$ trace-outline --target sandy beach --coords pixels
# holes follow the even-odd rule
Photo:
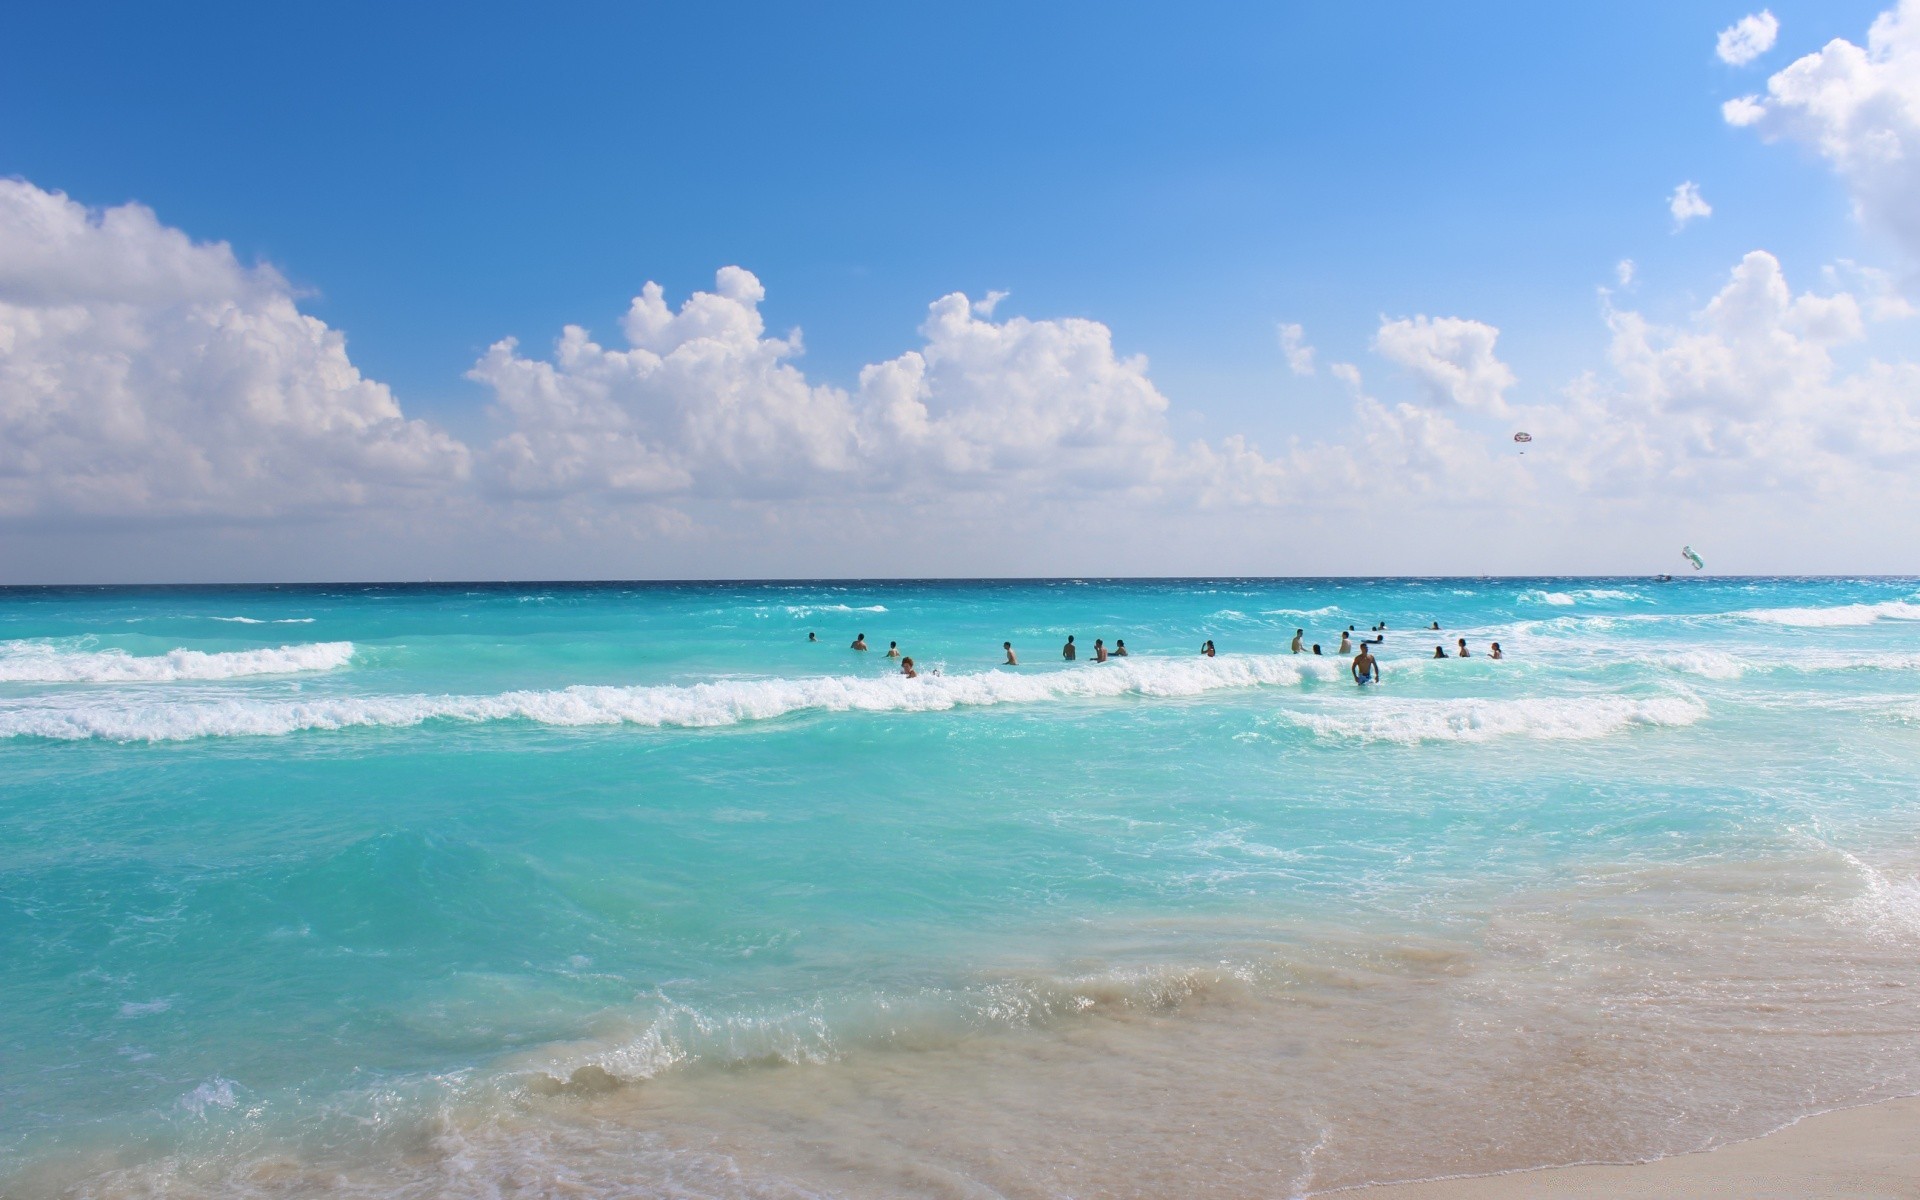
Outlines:
[[[1702,1152],[1631,1165],[1588,1165],[1356,1189],[1336,1194],[1371,1200],[1487,1200],[1686,1197],[1702,1200],[1798,1200],[1804,1196],[1856,1200],[1920,1196],[1920,1098],[1908,1098],[1813,1116],[1767,1136]]]

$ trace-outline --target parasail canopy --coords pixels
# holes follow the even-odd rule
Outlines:
[[[1518,443],[1528,443],[1533,440],[1531,434],[1526,432],[1516,432],[1513,436],[1513,440]]]
[[[1692,565],[1693,569],[1697,571],[1704,568],[1704,563],[1700,556],[1688,545],[1683,547],[1681,553]]]

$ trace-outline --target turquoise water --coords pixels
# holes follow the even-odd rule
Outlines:
[[[26,1194],[486,1194],[564,1176],[580,1195],[1155,1194],[1177,1177],[1191,1194],[1294,1194],[1349,1182],[1669,1152],[1759,1132],[1818,1108],[1920,1090],[1920,582],[1685,578],[1677,580],[1241,580],[0,590],[0,1186]],[[1295,628],[1327,648],[1384,620],[1383,683],[1356,689],[1341,658],[1288,653]],[[1130,658],[1091,663],[1093,639],[1125,638]],[[914,681],[881,655],[893,640],[921,666]],[[1474,657],[1432,659],[1465,636]]]

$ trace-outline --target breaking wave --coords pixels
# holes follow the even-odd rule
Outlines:
[[[1920,605],[1908,600],[1892,600],[1876,603],[1858,603],[1838,606],[1794,607],[1749,610],[1728,614],[1734,617],[1771,624],[1805,627],[1833,627],[1870,625],[1882,620],[1920,620]]]
[[[136,656],[119,649],[85,650],[66,648],[46,642],[14,641],[0,643],[0,682],[79,683],[165,682],[234,679],[243,677],[326,671],[344,667],[355,653],[352,642],[311,643],[245,651],[207,652],[178,648],[159,655]]]
[[[923,678],[838,676],[796,679],[728,680],[684,686],[575,686],[557,690],[521,690],[489,695],[373,695],[296,698],[234,698],[42,697],[0,706],[0,737],[168,741],[224,736],[267,736],[358,727],[404,728],[436,720],[474,723],[519,720],[554,726],[634,725],[652,727],[709,727],[772,719],[798,712],[890,711],[919,712],[1012,703],[1133,696],[1180,697],[1224,689],[1297,684],[1307,677],[1334,679],[1340,667],[1335,662],[1305,663],[1293,655],[1178,659],[1145,657],[1088,668],[1025,674],[1000,671]]]
[[[1412,744],[1435,741],[1481,742],[1514,735],[1546,740],[1586,740],[1608,736],[1635,726],[1687,726],[1707,716],[1707,705],[1691,695],[1674,694],[1640,699],[1614,697],[1424,700],[1348,702],[1330,710],[1285,712],[1286,719],[1321,736]]]

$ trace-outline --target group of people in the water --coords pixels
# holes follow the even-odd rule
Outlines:
[[[1380,682],[1380,663],[1371,648],[1385,644],[1388,625],[1383,621],[1369,627],[1373,636],[1359,638],[1357,653],[1353,636],[1359,631],[1352,625],[1340,632],[1340,641],[1334,655],[1351,656],[1350,671],[1356,683],[1365,686]],[[1116,639],[1110,650],[1102,638],[1095,638],[1091,659],[1098,664],[1129,655],[1124,639]],[[1323,656],[1321,643],[1306,644],[1304,629],[1297,628],[1290,644],[1291,653]],[[908,678],[919,678],[912,656],[902,655],[897,642],[889,642],[886,657],[900,659],[902,674]],[[1435,645],[1433,657],[1437,659],[1473,657],[1466,639],[1456,638],[1456,651],[1449,655],[1445,644]],[[1075,662],[1080,657],[1075,635],[1068,635],[1061,651],[1062,661]],[[1019,666],[1017,653],[1010,641],[1003,641],[1004,665]],[[851,651],[867,652],[870,648],[863,633],[858,633],[850,646]],[[1500,643],[1490,642],[1486,656],[1494,660],[1504,659]],[[1214,641],[1208,639],[1202,643],[1199,652],[1204,657],[1216,657]],[[1429,625],[1429,631],[1438,632],[1441,627],[1437,620]],[[818,642],[817,633],[809,631],[807,641]]]

